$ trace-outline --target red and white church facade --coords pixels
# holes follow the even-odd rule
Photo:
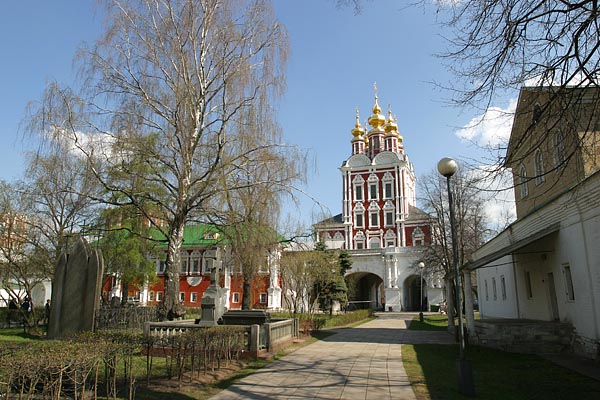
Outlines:
[[[352,276],[357,283],[354,300],[360,302],[368,302],[372,308],[379,308],[382,304],[388,311],[417,311],[421,303],[434,304],[442,301],[442,281],[426,274],[421,278],[422,272],[419,268],[425,246],[431,243],[431,221],[428,215],[417,208],[415,190],[416,180],[413,166],[405,152],[403,138],[399,132],[396,119],[389,109],[387,118],[382,114],[376,94],[372,114],[368,119],[368,130],[361,126],[358,108],[356,112],[356,124],[352,130],[351,155],[340,166],[342,178],[342,213],[314,225],[317,237],[330,249],[347,249],[353,260],[352,269],[347,273],[347,277]]]

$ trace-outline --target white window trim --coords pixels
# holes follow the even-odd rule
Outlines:
[[[525,165],[521,165],[519,168],[519,188],[520,198],[522,199],[528,196],[529,192],[528,187],[527,175],[527,171]]]

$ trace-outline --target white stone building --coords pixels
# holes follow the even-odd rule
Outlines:
[[[560,345],[555,350],[570,350],[597,359],[600,349],[600,161],[598,105],[600,89],[571,89],[557,91],[553,88],[525,88],[521,91],[507,155],[507,166],[513,170],[517,211],[517,221],[479,249],[468,269],[477,269],[481,321],[476,321],[470,328],[481,342],[519,351],[548,351],[534,343],[549,337]],[[525,323],[532,343],[518,342]],[[561,326],[560,334],[547,334],[542,331]],[[510,342],[502,341],[489,332],[503,333]]]

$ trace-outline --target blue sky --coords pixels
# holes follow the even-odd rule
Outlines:
[[[338,167],[350,154],[350,138],[358,105],[362,122],[370,115],[374,99],[373,83],[377,82],[380,106],[387,112],[388,102],[397,117],[406,152],[412,161],[418,176],[432,171],[439,159],[446,156],[459,157],[475,156],[476,149],[456,135],[457,128],[468,124],[478,113],[448,106],[443,100],[449,96],[432,85],[432,81],[447,82],[453,78],[435,54],[444,51],[446,46],[433,8],[403,7],[403,1],[391,0],[364,1],[363,13],[355,15],[353,8],[337,8],[335,0],[273,0],[277,15],[288,30],[291,43],[291,53],[288,66],[286,95],[279,105],[279,119],[288,142],[310,150],[314,163],[305,190],[335,214],[341,211],[341,177]],[[22,176],[24,167],[23,151],[29,146],[23,142],[19,126],[24,117],[27,103],[40,97],[48,79],[70,84],[76,79],[72,61],[78,45],[84,42],[92,43],[101,30],[102,18],[97,13],[94,0],[22,0],[4,2],[0,16],[0,51],[3,61],[0,65],[0,137],[4,140],[0,150],[0,179],[11,181]],[[310,223],[312,206],[304,200],[300,218]],[[476,130],[469,135],[475,141],[482,133]],[[510,99],[505,100],[499,107],[507,107]]]

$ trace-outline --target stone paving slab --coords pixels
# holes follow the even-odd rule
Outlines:
[[[447,332],[408,331],[406,321],[410,321],[415,314],[405,313],[379,313],[376,319],[355,328],[341,329],[331,336],[299,349],[236,383],[212,398],[214,400],[268,399],[342,399],[346,400],[363,399],[385,400],[390,399],[416,399],[409,382],[401,360],[401,344],[420,344],[424,343],[453,344],[455,339]]]

